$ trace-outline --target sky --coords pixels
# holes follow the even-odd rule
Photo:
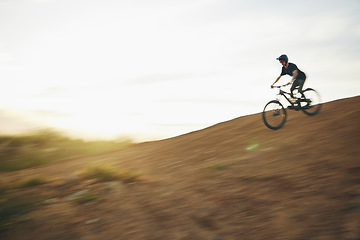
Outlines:
[[[73,136],[89,139],[112,139],[127,137],[137,141],[145,141],[169,138],[242,116],[262,112],[264,105],[276,97],[277,91],[269,87],[281,73],[281,64],[274,59],[286,53],[291,61],[307,74],[305,87],[312,87],[319,91],[324,102],[360,95],[360,0],[305,0],[301,1],[257,0],[0,0],[0,134],[14,133],[45,127],[63,131]],[[284,76],[280,83],[288,83],[292,78]]]

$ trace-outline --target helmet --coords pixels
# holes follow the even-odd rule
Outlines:
[[[285,61],[286,64],[288,62],[288,58],[287,55],[284,54],[282,55],[275,60],[277,60],[281,61],[281,60]]]

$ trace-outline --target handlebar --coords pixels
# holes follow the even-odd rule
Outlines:
[[[274,86],[270,87],[273,88],[281,88],[287,86],[287,83],[286,85]]]

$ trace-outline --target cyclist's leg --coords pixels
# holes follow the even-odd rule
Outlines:
[[[303,87],[306,79],[298,79],[295,81],[298,81],[298,86],[299,86],[298,90],[301,94],[303,91]]]
[[[298,85],[298,79],[296,79],[293,83],[290,89],[291,97],[294,97],[293,92]]]
[[[302,89],[305,82],[305,79],[296,79],[293,83],[290,90],[291,92],[292,97],[293,95],[293,91],[294,91],[297,86],[298,88],[298,92],[301,93],[302,93]]]

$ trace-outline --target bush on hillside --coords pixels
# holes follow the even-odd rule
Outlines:
[[[52,130],[45,129],[43,130],[32,132],[27,134],[11,136],[0,136],[0,172],[5,171],[11,171],[23,169],[40,165],[63,158],[87,154],[95,154],[118,149],[129,145],[132,143],[130,139],[125,139],[122,141],[105,141],[101,140],[93,141],[86,141],[79,139],[72,139]]]

